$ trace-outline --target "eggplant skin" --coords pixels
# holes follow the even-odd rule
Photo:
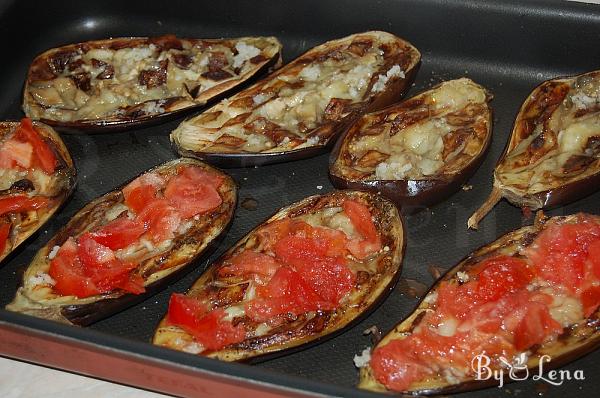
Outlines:
[[[406,100],[377,112],[366,114],[352,125],[337,142],[330,157],[329,166],[329,176],[334,186],[340,189],[357,189],[378,192],[389,198],[406,214],[415,213],[443,200],[458,190],[479,167],[487,154],[492,138],[492,111],[488,104],[492,97],[487,90],[469,79],[464,78],[445,82]],[[408,175],[413,170],[419,170],[418,160],[411,160],[407,176],[379,174],[380,167],[385,166],[390,169],[394,166],[394,155],[413,152],[402,143],[408,133],[414,135],[420,125],[426,125],[433,122],[433,128],[441,126],[443,145],[438,153],[442,163],[435,172],[429,175]],[[467,99],[469,93],[457,91],[463,88],[479,95],[480,103],[467,102],[462,108],[453,103],[448,109],[436,109],[436,101],[431,101],[443,90],[454,90],[455,85],[457,94]],[[422,132],[429,133],[427,127]]]
[[[461,261],[444,275],[436,282],[411,314],[394,327],[376,346],[383,346],[392,341],[407,336],[418,324],[435,301],[434,297],[441,282],[456,279],[458,271],[467,272],[482,260],[500,254],[510,256],[530,245],[539,234],[550,225],[575,223],[582,216],[591,218],[600,224],[600,216],[579,213],[567,216],[558,216],[547,219],[543,217],[537,219],[534,225],[521,228],[508,233],[488,245],[480,248]],[[550,362],[544,362],[544,369],[548,370],[560,367],[581,357],[595,350],[600,347],[600,308],[588,318],[565,329],[563,333],[554,342],[532,347],[527,362],[527,368],[530,374],[536,374],[539,367],[540,358],[544,355],[548,355],[552,358]],[[443,378],[438,376],[415,384],[413,389],[404,392],[416,395],[428,395],[454,393],[476,390],[499,385],[498,381],[493,378],[486,380],[464,379],[455,384],[451,384]],[[360,369],[360,379],[358,387],[367,390],[384,392],[389,390],[375,379],[372,368],[368,365]],[[523,372],[516,372],[517,376],[526,374]],[[510,382],[512,379],[506,378],[504,382]]]
[[[402,97],[412,84],[420,65],[421,54],[412,44],[387,32],[369,31],[326,42],[313,48],[257,83],[212,107],[201,114],[183,122],[171,133],[171,140],[175,150],[182,155],[199,158],[222,167],[245,167],[297,160],[321,154],[331,148],[342,131],[363,113],[381,109]]]
[[[53,248],[61,245],[71,236],[78,236],[103,219],[105,213],[112,205],[122,202],[123,198],[120,189],[112,191],[92,201],[83,208],[44,246],[39,250],[24,273],[23,280],[12,302],[6,306],[7,310],[74,325],[85,326],[111,315],[143,300],[177,280],[197,264],[196,260],[203,254],[207,254],[217,246],[219,238],[225,234],[233,217],[237,200],[237,188],[232,178],[217,169],[193,159],[180,158],[157,166],[147,172],[167,173],[182,165],[195,166],[218,174],[226,178],[218,190],[223,201],[219,207],[201,215],[198,219],[191,219],[192,224],[186,233],[176,236],[173,240],[170,248],[142,261],[136,271],[142,275],[146,292],[138,295],[118,290],[109,293],[80,299],[73,296],[58,296],[53,293],[51,287],[34,283],[35,279],[39,279],[39,272],[47,272],[49,265],[48,257]]]
[[[84,42],[51,49],[37,56],[30,65],[25,83],[22,106],[25,113],[31,118],[41,120],[65,133],[121,131],[133,127],[157,124],[176,118],[215,101],[252,79],[281,65],[281,44],[275,37],[246,37],[227,39],[187,39],[166,35],[158,37],[127,37]]]
[[[530,93],[518,111],[509,141],[495,167],[492,191],[485,203],[473,214],[468,223],[469,227],[476,229],[480,220],[503,198],[516,206],[533,210],[554,208],[580,199],[597,191],[600,183],[600,110],[597,105],[600,100],[600,70],[571,77],[556,78],[543,82]]]
[[[50,147],[57,159],[57,168],[53,176],[56,189],[55,194],[50,197],[52,201],[51,206],[35,211],[28,212],[17,220],[12,220],[11,233],[4,252],[0,253],[0,262],[3,260],[21,244],[47,222],[70,196],[76,185],[76,170],[72,159],[68,149],[56,131],[51,127],[40,122],[32,122],[37,132]],[[20,123],[4,121],[0,123],[0,142],[3,141],[4,137],[16,129]],[[9,188],[8,192],[0,192],[0,196],[9,195],[11,190]]]
[[[372,214],[374,223],[381,236],[382,248],[378,254],[370,258],[370,262],[377,269],[369,273],[368,277],[358,278],[356,284],[344,299],[338,308],[332,311],[321,311],[300,315],[295,319],[288,319],[282,324],[260,335],[226,347],[218,351],[201,352],[205,356],[225,361],[241,361],[271,358],[315,344],[335,336],[364,317],[382,301],[393,288],[401,272],[401,266],[406,244],[403,220],[396,207],[384,197],[366,192],[348,191],[335,191],[324,195],[309,197],[280,210],[245,236],[210,266],[192,286],[186,295],[196,297],[215,288],[215,282],[222,283],[224,278],[217,274],[221,264],[240,250],[257,244],[257,233],[263,226],[286,217],[291,218],[319,214],[319,210],[341,206],[344,200],[351,199],[366,205]],[[189,352],[181,343],[194,344],[193,337],[178,327],[170,326],[165,316],[158,325],[153,340],[153,344]],[[245,295],[246,286],[242,291],[231,294],[222,294],[226,289],[220,290],[215,293],[219,298]],[[239,298],[232,303],[239,302]]]

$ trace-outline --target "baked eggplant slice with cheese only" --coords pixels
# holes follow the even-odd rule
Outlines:
[[[516,119],[509,142],[494,171],[494,179],[492,191],[485,203],[476,211],[468,221],[469,228],[477,229],[478,223],[503,197],[516,206],[532,210],[552,208],[574,201],[597,191],[600,183],[600,70],[573,77],[550,80],[543,83],[530,94],[521,107]]]
[[[114,130],[163,121],[196,108],[204,106],[210,101],[221,97],[254,76],[278,66],[281,61],[281,44],[274,37],[248,37],[232,39],[181,39],[171,35],[152,38],[121,38],[93,41],[69,45],[49,50],[35,58],[28,71],[24,90],[23,109],[30,118],[39,119],[64,131],[83,132]]]
[[[378,391],[391,391],[416,394],[450,393],[477,389],[497,384],[498,380],[492,377],[485,379],[487,370],[511,372],[518,378],[527,372],[536,373],[541,360],[545,369],[558,367],[600,347],[600,216],[585,214],[547,218],[539,217],[533,226],[527,226],[504,235],[494,242],[477,250],[453,268],[434,285],[413,313],[401,322],[379,342],[369,357],[366,352],[354,360],[360,368],[360,388]],[[478,364],[481,365],[481,377],[477,377]]]
[[[7,257],[10,253],[35,232],[53,215],[69,196],[74,188],[76,180],[76,172],[69,152],[57,133],[49,126],[25,118],[20,122],[0,122],[0,261]]]
[[[268,354],[274,356],[284,350],[295,348],[333,336],[373,308],[393,286],[399,274],[405,245],[405,239],[402,219],[394,205],[382,196],[364,192],[340,191],[320,196],[312,196],[282,209],[243,238],[207,269],[186,294],[173,294],[170,300],[168,313],[160,323],[154,335],[153,344],[226,361],[238,361]]]
[[[236,205],[236,188],[232,179],[220,171],[193,159],[178,159],[158,166],[141,175],[120,189],[108,193],[94,200],[78,212],[36,255],[24,274],[22,285],[6,309],[48,319],[84,326],[110,315],[142,300],[173,281],[194,266],[194,260],[209,249],[230,223]]]
[[[171,134],[171,140],[179,154],[200,158],[225,167],[249,166],[295,160],[312,156],[323,152],[333,143],[340,132],[360,114],[382,108],[399,99],[410,86],[420,65],[420,52],[409,43],[389,33],[373,31],[353,35],[337,40],[330,41],[313,48],[261,81],[212,107],[201,114],[183,122]]]
[[[407,214],[443,200],[459,189],[462,185],[476,170],[483,160],[491,141],[492,131],[492,114],[487,102],[492,98],[485,89],[471,80],[463,78],[445,82],[404,102],[364,116],[357,121],[337,143],[330,158],[330,179],[336,187],[367,190],[380,192],[391,199]]]

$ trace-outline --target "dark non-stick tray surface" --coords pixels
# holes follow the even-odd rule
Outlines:
[[[228,394],[270,397],[269,393],[306,393],[342,396],[378,396],[355,389],[358,375],[351,358],[372,343],[362,332],[374,324],[385,332],[414,309],[420,288],[433,284],[430,266],[447,269],[476,248],[513,229],[533,222],[504,200],[482,221],[479,232],[467,231],[466,220],[490,191],[492,169],[507,141],[514,116],[525,97],[539,82],[556,76],[577,74],[600,68],[600,10],[598,6],[557,1],[443,1],[439,0],[385,1],[226,1],[62,1],[40,2],[22,0],[0,2],[0,46],[2,53],[0,80],[0,113],[2,119],[19,119],[22,85],[29,62],[43,50],[69,43],[118,36],[150,36],[172,33],[182,37],[231,37],[253,35],[275,35],[283,42],[285,61],[324,41],[371,29],[386,30],[410,41],[422,51],[422,66],[409,96],[447,79],[468,76],[494,93],[494,140],[487,159],[469,183],[473,189],[458,192],[443,203],[406,218],[408,244],[400,282],[383,305],[355,327],[326,342],[298,352],[253,365],[227,364],[151,346],[148,342],[159,319],[165,313],[170,293],[185,291],[213,259],[277,209],[307,196],[333,190],[327,176],[328,155],[294,162],[256,168],[228,170],[240,186],[236,217],[226,238],[212,257],[198,262],[196,268],[178,282],[144,302],[85,329],[69,327],[0,310],[0,353],[177,394],[220,396]],[[0,267],[0,307],[5,305],[13,298],[22,270],[36,252],[82,205],[155,165],[176,157],[169,144],[169,133],[180,121],[125,132],[96,135],[62,135],[75,160],[79,175],[77,190],[64,208]],[[600,384],[600,352],[591,353],[563,369],[583,369],[586,381],[567,380],[560,386],[532,380],[465,394],[471,396],[549,396],[596,395]],[[599,193],[548,213],[554,216],[582,211],[598,213]],[[257,207],[248,206],[248,198],[257,202]],[[130,364],[134,372],[121,371]]]

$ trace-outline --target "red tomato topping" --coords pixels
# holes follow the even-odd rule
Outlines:
[[[176,209],[165,199],[155,199],[147,205],[147,207],[139,214],[138,218],[143,224],[147,231],[148,236],[156,243],[173,238],[174,232],[180,224],[181,218]]]
[[[223,309],[219,308],[209,312],[207,307],[196,299],[179,294],[173,294],[170,299],[168,313],[168,322],[173,325],[180,327],[193,336],[203,346],[208,350],[218,350],[226,346],[245,340],[245,331],[242,325],[234,326],[231,322],[223,320],[225,313]]]
[[[581,299],[585,316],[588,317],[592,315],[600,305],[600,286],[593,286],[582,292]]]
[[[137,241],[140,236],[146,231],[143,223],[136,219],[132,220],[125,217],[120,217],[108,223],[92,233],[92,237],[96,242],[113,250],[124,248]]]
[[[515,292],[525,287],[531,282],[533,275],[529,269],[527,263],[523,260],[514,257],[506,256],[498,256],[484,261],[477,267],[480,271],[477,276],[478,281],[477,290],[478,299],[483,302],[495,301],[507,293]]]
[[[17,166],[27,169],[27,168],[31,167],[33,152],[33,148],[31,144],[26,142],[20,142],[14,139],[10,139],[5,141],[0,149],[0,168],[13,168]]]
[[[142,212],[150,202],[154,201],[158,187],[149,184],[143,185],[134,184],[137,180],[134,181],[123,189],[124,201],[125,205],[135,213],[138,214]]]
[[[0,254],[2,254],[6,248],[6,244],[8,240],[8,237],[10,232],[11,224],[6,222],[0,221]]]
[[[185,173],[191,168],[187,168],[179,175],[175,176],[170,179],[164,192],[165,196],[178,211],[183,218],[189,218],[198,214],[204,213],[217,207],[222,203],[222,199],[214,186],[207,183],[203,180],[193,179],[189,177],[189,173]],[[204,175],[198,175],[194,174],[194,178],[200,178]],[[213,173],[204,173],[205,175],[209,176]]]
[[[85,277],[83,267],[77,256],[77,244],[73,238],[69,238],[61,247],[57,253],[55,258],[50,262],[49,274],[55,281],[54,290],[62,296],[73,295],[82,298],[102,293],[100,291],[90,279]]]
[[[265,287],[257,287],[257,299],[251,301],[246,304],[246,315],[258,322],[264,322],[278,315],[290,313],[296,315],[302,314],[309,311],[324,310],[333,310],[335,306],[322,300],[311,288],[304,280],[300,274],[288,267],[280,267]]]
[[[219,275],[256,275],[263,278],[270,279],[281,265],[272,257],[268,255],[250,250],[245,250],[240,253],[228,259],[219,270]]]
[[[53,174],[57,165],[57,160],[51,148],[37,132],[30,119],[28,118],[23,118],[18,128],[15,133],[16,138],[31,144],[33,148],[33,152],[42,170],[47,174]]]
[[[345,200],[342,206],[346,214],[350,219],[354,227],[363,239],[358,240],[354,239],[350,240],[347,245],[348,250],[358,259],[363,259],[367,257],[371,254],[381,249],[381,241],[380,236],[372,220],[371,214],[368,208],[363,204],[349,200]]]
[[[514,345],[517,351],[523,351],[536,344],[543,343],[546,338],[551,335],[560,333],[563,327],[551,317],[547,306],[538,302],[529,302],[524,314],[520,322],[514,332]]]
[[[25,195],[15,195],[11,196],[0,198],[0,216],[9,213],[17,213],[40,209],[47,206],[49,202],[49,199],[41,197],[29,197]]]
[[[600,279],[600,238],[598,240],[590,244],[588,251],[588,258],[591,264],[592,268],[592,272],[595,278]]]

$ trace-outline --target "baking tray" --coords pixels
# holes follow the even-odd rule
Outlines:
[[[184,37],[229,37],[253,35],[275,35],[283,42],[285,61],[323,41],[370,29],[387,30],[409,40],[421,50],[424,60],[411,95],[446,79],[467,76],[484,85],[494,94],[494,141],[486,161],[469,183],[473,189],[458,192],[443,203],[406,218],[408,244],[401,280],[384,304],[355,327],[327,342],[286,356],[252,365],[229,364],[149,345],[153,329],[166,310],[170,293],[185,291],[212,260],[278,208],[309,195],[327,192],[333,189],[327,177],[327,155],[294,162],[256,168],[228,170],[239,185],[240,204],[228,235],[211,258],[198,262],[194,270],[162,292],[133,307],[83,330],[0,310],[0,354],[175,395],[224,397],[323,396],[381,397],[354,388],[358,377],[351,358],[372,343],[362,332],[374,324],[386,332],[417,305],[414,280],[428,287],[435,281],[428,270],[431,265],[445,270],[476,248],[506,232],[531,222],[516,208],[502,201],[483,221],[478,232],[466,231],[466,219],[479,206],[491,188],[491,171],[508,138],[513,119],[523,99],[537,83],[556,76],[582,73],[600,67],[600,6],[553,1],[445,1],[437,0],[268,1],[154,1],[38,2],[23,0],[0,2],[0,47],[2,54],[0,81],[0,112],[2,119],[19,119],[22,85],[29,62],[44,49],[69,43],[108,37],[157,35],[171,33]],[[44,243],[84,204],[158,163],[175,158],[167,137],[179,120],[161,125],[119,133],[99,135],[63,135],[80,172],[77,190],[63,209],[0,267],[0,307],[4,307],[13,297],[23,268]],[[583,369],[586,381],[566,381],[558,387],[534,379],[463,395],[484,397],[541,395],[555,397],[587,394],[594,397],[600,385],[600,352],[594,352],[564,368],[570,370]],[[547,213],[559,215],[582,211],[599,213],[600,192],[573,204]],[[258,201],[256,210],[241,206],[247,198]]]

